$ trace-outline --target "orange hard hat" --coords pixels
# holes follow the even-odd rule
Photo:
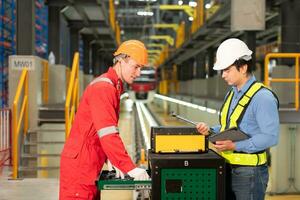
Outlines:
[[[129,56],[136,61],[139,65],[143,65],[144,66],[148,64],[148,55],[147,50],[145,46],[141,41],[135,40],[129,40],[122,43],[114,54],[114,56],[116,56],[120,54],[125,54]]]

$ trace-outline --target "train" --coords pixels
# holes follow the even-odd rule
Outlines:
[[[143,67],[141,70],[141,75],[137,78],[134,81],[130,86],[129,89],[129,96],[132,100],[137,101],[135,100],[149,102],[153,100],[156,90],[158,82],[157,72],[155,68],[153,67]]]

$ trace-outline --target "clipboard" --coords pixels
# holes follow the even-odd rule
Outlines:
[[[214,134],[208,137],[210,138],[208,138],[210,142],[215,143],[216,141],[229,140],[233,140],[231,141],[235,142],[251,138],[245,133],[235,127],[223,131],[219,133],[215,133],[211,130],[209,131],[213,133]]]

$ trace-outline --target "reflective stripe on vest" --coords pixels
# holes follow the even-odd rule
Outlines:
[[[97,133],[100,138],[107,135],[115,133],[118,133],[119,132],[118,127],[114,126],[108,126],[110,127],[106,127],[101,129],[97,131]]]
[[[97,82],[107,82],[113,85],[115,85],[113,83],[109,78],[105,77],[99,77],[95,79],[89,84],[91,85]]]
[[[220,120],[221,127],[220,131],[223,131],[228,128],[237,127],[241,120],[247,108],[253,97],[261,88],[265,88],[265,86],[261,83],[254,82],[240,99],[238,103],[230,116],[228,116],[229,112],[230,104],[231,104],[234,93],[232,89],[227,96],[221,109]],[[220,152],[220,155],[225,158],[226,162],[235,165],[240,165],[253,166],[265,164],[267,161],[267,157],[266,152],[261,153],[257,154],[237,153],[230,151]],[[229,125],[227,122],[229,118]]]
[[[234,165],[240,165],[253,166],[262,165],[266,163],[267,161],[267,156],[266,152],[261,153],[257,154],[238,153],[233,153],[232,151],[225,151],[220,153],[220,154],[224,159],[225,157],[226,162],[231,164]]]
[[[227,122],[230,105],[232,101],[233,94],[233,90],[231,90],[225,101],[224,105],[222,106],[221,111],[220,119],[221,127],[220,131],[224,131],[226,129],[234,127],[238,127],[238,123],[239,123],[250,102],[252,98],[264,85],[261,83],[254,82],[245,93],[241,98],[236,106],[233,111],[229,118],[229,122],[230,122],[229,126],[228,126]]]

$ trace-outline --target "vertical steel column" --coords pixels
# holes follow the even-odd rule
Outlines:
[[[84,74],[91,74],[93,73],[92,62],[91,64],[90,53],[90,43],[93,39],[93,37],[88,35],[82,35],[83,45],[83,68]]]
[[[56,63],[62,63],[60,59],[60,7],[52,6],[49,5],[48,8],[48,43],[49,47],[48,49],[50,53],[52,51],[54,54],[56,59]]]
[[[98,55],[97,57],[99,66],[100,74],[101,74],[107,71],[108,68],[113,65],[113,58],[112,53],[109,53],[107,52],[103,49],[98,49]]]
[[[280,52],[291,53],[299,52],[299,47],[300,37],[299,39],[300,31],[299,27],[300,25],[300,20],[299,22],[300,15],[300,11],[299,13],[300,7],[300,1],[283,1],[281,4],[280,8],[281,14],[280,12],[282,26],[281,27],[281,48]]]
[[[16,16],[17,21],[16,42],[17,50],[17,54],[20,55],[34,55],[35,53],[35,0],[17,0],[16,2],[17,18]]]
[[[204,79],[206,76],[205,61],[205,52],[201,52],[195,57],[196,61],[196,77],[194,78],[200,78]]]
[[[215,49],[211,48],[207,50],[209,51],[207,53],[208,65],[208,75],[209,77],[213,77],[216,74],[218,73],[214,70],[213,71],[213,67],[215,59],[215,51],[216,53]]]
[[[92,62],[91,60],[93,71],[94,76],[100,75],[101,74],[100,69],[101,66],[99,66],[99,60],[98,51],[99,45],[96,43],[92,43],[91,48],[91,52],[92,50],[91,54]]]
[[[76,27],[77,28],[71,27],[70,28],[70,54],[72,59],[71,60],[73,59],[75,52],[78,52],[79,50],[79,31],[80,29]]]
[[[256,32],[254,31],[246,31],[245,36],[245,41],[249,49],[253,52],[252,55],[252,71],[256,70]]]

